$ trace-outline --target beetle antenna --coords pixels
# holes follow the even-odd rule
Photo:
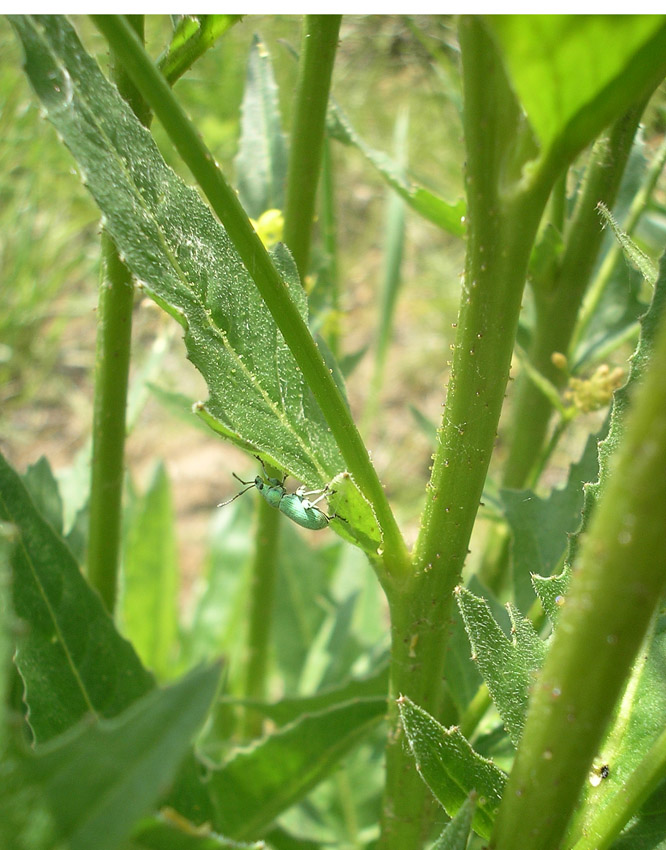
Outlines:
[[[229,504],[242,495],[250,490],[254,486],[254,482],[241,482],[245,484],[251,483],[249,484],[251,485],[247,487],[228,500],[218,504],[217,508],[225,506]]]
[[[254,480],[250,481],[246,481],[242,479],[234,472],[232,472],[232,476],[236,478],[241,484],[246,485],[250,485],[254,486]]]

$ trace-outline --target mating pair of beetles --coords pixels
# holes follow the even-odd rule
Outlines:
[[[294,493],[287,493],[284,484],[287,477],[286,473],[281,480],[269,476],[263,461],[260,457],[255,455],[261,464],[264,476],[259,475],[252,481],[245,481],[232,472],[233,476],[242,484],[247,486],[240,492],[230,499],[218,505],[219,508],[227,505],[254,487],[258,490],[270,506],[276,508],[301,527],[311,530],[319,530],[325,528],[332,519],[346,520],[337,514],[329,515],[316,506],[320,501],[335,491],[329,491],[328,485],[320,490],[306,491],[304,486],[299,487]],[[309,496],[318,496],[312,502]]]

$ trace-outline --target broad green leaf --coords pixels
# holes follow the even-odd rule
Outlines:
[[[264,842],[250,843],[239,843],[223,837],[204,827],[195,827],[172,810],[166,809],[157,817],[144,821],[135,831],[129,846],[129,850],[271,850],[271,846]]]
[[[514,599],[517,605],[523,612],[527,612],[534,600],[530,576],[535,573],[544,577],[549,576],[562,562],[567,548],[569,536],[579,529],[584,498],[584,486],[596,480],[598,473],[598,457],[597,440],[605,435],[605,427],[601,434],[589,438],[579,461],[571,465],[565,487],[553,489],[546,499],[529,490],[501,490],[501,498],[507,519],[513,535],[513,569]]]
[[[474,658],[478,665],[497,709],[514,744],[518,743],[524,722],[530,689],[545,656],[546,647],[532,626],[511,604],[506,605],[512,624],[511,639],[507,638],[493,617],[486,601],[476,596],[463,587],[458,587],[456,596],[469,638]]]
[[[657,85],[666,73],[666,18],[653,15],[503,15],[485,18],[487,24],[501,46],[510,78],[545,154],[557,146],[563,146],[569,155],[574,154],[595,138],[606,126]]]
[[[342,757],[355,745],[364,739],[386,713],[386,700],[377,698],[349,702],[312,715],[307,715],[261,740],[253,746],[240,751],[221,768],[210,775],[209,789],[217,810],[215,827],[224,834],[239,839],[248,839],[261,833],[281,813],[300,800],[318,783],[329,775]]]
[[[103,212],[104,222],[123,257],[147,293],[183,326],[189,358],[205,378],[210,394],[207,402],[197,404],[197,411],[213,429],[245,450],[252,450],[313,489],[332,482],[331,509],[349,521],[335,523],[338,532],[374,554],[381,540],[373,512],[347,474],[338,448],[298,367],[227,235],[195,190],[185,185],[165,163],[152,138],[84,50],[71,26],[61,17],[14,16],[10,21],[21,38],[26,56],[26,70],[44,108],[78,162],[85,183]],[[272,258],[303,319],[307,321],[307,303],[293,260],[284,246],[276,246]]]
[[[440,836],[429,850],[463,850],[467,847],[470,835],[473,814],[476,802],[475,798],[476,794],[471,794],[463,804],[449,824],[445,828]]]
[[[268,209],[284,210],[284,190],[287,168],[287,151],[280,118],[278,92],[274,77],[269,53],[264,43],[255,35],[251,46],[247,67],[242,109],[240,146],[235,163],[239,196],[248,215],[256,219]]]
[[[163,680],[172,671],[178,630],[178,592],[179,580],[177,547],[174,532],[175,521],[168,478],[164,465],[160,462],[145,494],[134,503],[128,516],[123,561],[122,595],[120,601],[120,615],[123,633],[131,642],[145,666]]]
[[[422,186],[414,183],[405,177],[401,170],[386,154],[376,151],[369,147],[355,131],[341,109],[331,100],[329,104],[328,123],[329,133],[336,139],[346,145],[352,145],[360,150],[366,158],[378,171],[386,181],[416,212],[442,229],[456,236],[462,236],[464,232],[465,203],[461,200],[456,203],[447,202]]]
[[[115,850],[130,833],[137,819],[156,803],[189,749],[192,738],[203,722],[215,693],[219,677],[219,667],[196,671],[166,690],[154,690],[113,720],[99,720],[92,725],[88,721],[37,750],[30,767],[35,780],[41,784],[48,799],[61,836],[67,840],[70,850]]]
[[[13,749],[1,752],[0,785],[0,846],[5,850],[72,850],[63,842],[58,840],[56,826],[40,784],[31,777],[28,767],[28,754]]]
[[[11,596],[11,567],[12,553],[16,543],[16,534],[13,528],[3,522],[0,525],[0,755],[6,751],[7,721],[7,696],[9,691],[10,681],[12,648],[13,642],[12,628],[15,624]]]
[[[154,686],[152,678],[142,667],[133,649],[117,632],[100,599],[85,581],[67,545],[37,511],[19,477],[0,455],[0,519],[13,524],[20,534],[21,545],[16,547],[13,558],[13,606],[17,617],[25,622],[25,627],[17,631],[15,661],[24,683],[30,725],[38,743],[47,740],[71,727],[87,713],[113,718]]]
[[[398,703],[402,724],[416,762],[417,770],[450,817],[454,817],[465,803],[471,792],[476,791],[477,803],[472,822],[473,829],[484,838],[489,837],[507,776],[492,762],[478,755],[456,727],[446,729],[426,712],[405,697],[400,697]]]

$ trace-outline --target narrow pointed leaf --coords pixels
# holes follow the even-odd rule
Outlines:
[[[304,797],[315,785],[328,776],[342,757],[356,744],[360,742],[386,713],[386,700],[376,698],[349,702],[312,715],[307,715],[263,739],[253,746],[241,751],[210,777],[210,792],[217,806],[216,828],[225,835],[240,839],[250,839],[261,833],[279,814]]]
[[[197,671],[166,690],[154,690],[121,715],[109,721],[100,721],[91,726],[84,724],[40,749],[30,767],[36,780],[41,784],[49,801],[60,832],[71,850],[114,850],[130,833],[136,820],[155,803],[171,780],[188,750],[193,736],[203,722],[216,690],[219,677],[219,666]]]
[[[165,678],[173,668],[174,654],[178,628],[178,562],[176,542],[173,529],[175,521],[169,483],[164,465],[160,463],[144,496],[138,500],[129,513],[123,563],[123,590],[120,604],[122,631],[132,643],[145,666],[161,678]]]
[[[401,697],[398,702],[402,724],[415,759],[418,771],[449,816],[454,817],[465,803],[471,792],[477,792],[477,803],[472,822],[473,829],[484,838],[489,837],[507,776],[493,762],[482,757],[474,751],[457,727],[446,729],[426,712],[405,697]]]
[[[438,839],[429,850],[463,850],[467,847],[470,835],[473,815],[476,802],[476,794],[470,795],[451,821],[446,827]]]
[[[287,151],[280,118],[278,91],[273,74],[270,56],[266,47],[259,37],[254,36],[248,61],[242,107],[240,147],[235,161],[239,194],[247,214],[256,219],[264,212],[270,209],[284,209],[284,188],[287,170]]]
[[[404,176],[403,171],[385,154],[374,150],[367,145],[352,127],[349,121],[335,102],[330,102],[328,115],[329,131],[333,137],[345,144],[357,147],[388,183],[407,203],[411,207],[422,216],[444,230],[454,235],[461,236],[464,232],[465,203],[461,200],[456,203],[447,202],[424,187],[412,182]]]
[[[512,623],[511,639],[507,638],[494,619],[486,602],[461,586],[457,591],[457,600],[471,644],[474,657],[483,676],[494,703],[514,744],[518,743],[524,722],[530,689],[533,683],[535,674],[541,667],[545,656],[546,648],[529,621],[523,618],[513,606],[507,605]]]
[[[651,286],[655,285],[659,275],[659,268],[654,262],[631,238],[620,226],[613,215],[603,202],[599,202],[597,207],[602,218],[611,228],[626,258],[631,264]]]
[[[20,534],[21,543],[13,553],[13,601],[15,613],[26,625],[17,631],[15,661],[23,680],[30,724],[37,741],[45,741],[69,728],[89,712],[112,718],[154,686],[152,678],[141,665],[132,647],[117,632],[99,597],[87,584],[66,543],[37,511],[19,477],[0,455],[0,519],[13,524]]]
[[[196,60],[208,49],[212,47],[217,38],[223,34],[241,19],[241,15],[208,14],[210,15],[183,16],[175,32],[166,54],[159,62],[162,72],[168,81],[172,84],[189,69]]]

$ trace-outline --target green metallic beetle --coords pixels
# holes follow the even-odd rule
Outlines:
[[[254,487],[258,490],[270,506],[276,508],[298,525],[309,530],[319,530],[325,528],[333,518],[344,519],[336,514],[330,516],[316,506],[330,492],[328,486],[320,490],[306,491],[304,486],[299,487],[295,493],[287,493],[284,484],[287,474],[281,480],[269,476],[263,461],[259,456],[255,456],[261,464],[264,474],[256,476],[253,481],[245,481],[234,473],[232,473],[237,480],[246,487],[232,498],[218,505],[219,508],[227,505]],[[318,497],[312,502],[308,497],[316,495]]]

